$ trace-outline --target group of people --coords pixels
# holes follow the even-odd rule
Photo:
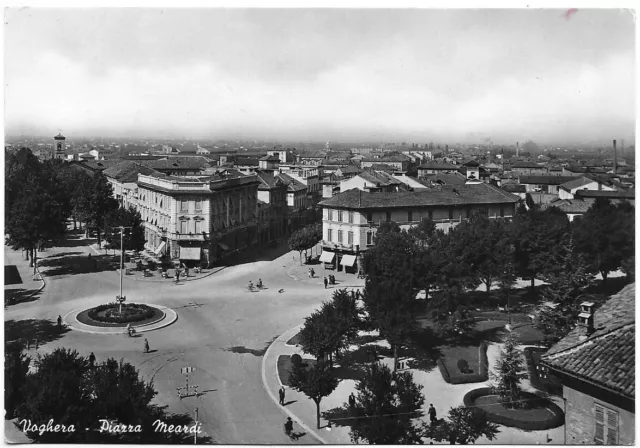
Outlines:
[[[315,276],[315,272],[313,268],[309,268],[308,270],[309,278],[314,278]]]
[[[264,286],[262,281],[260,277],[257,282],[256,287],[259,289],[263,289],[264,287]],[[251,291],[254,289],[254,286],[252,281],[249,281],[248,289]]]
[[[329,285],[335,285],[335,276],[331,274],[327,277],[324,277],[324,282],[325,290],[328,286]]]

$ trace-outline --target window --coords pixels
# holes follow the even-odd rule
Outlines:
[[[409,210],[408,213],[408,221],[411,222],[413,221],[413,214],[412,210]]]
[[[342,243],[343,241],[343,232],[342,230],[338,230],[337,237],[338,235],[338,243]]]
[[[202,200],[201,198],[197,198],[195,201],[195,210],[197,211],[201,211],[202,209]]]
[[[391,222],[391,212],[386,212],[386,220],[387,222]]]
[[[333,240],[333,231],[332,229],[328,229],[327,232],[327,240],[330,242],[334,241]]]
[[[451,221],[453,218],[453,210],[451,207],[448,212],[449,218]]]
[[[617,445],[618,443],[618,412],[604,407],[596,403],[595,404],[595,434],[594,439],[596,444]]]
[[[367,231],[366,238],[366,243],[368,246],[373,244],[373,232],[371,231]]]
[[[353,223],[354,213],[353,211],[349,211],[348,214],[348,223]]]
[[[350,231],[348,233],[348,242],[347,240],[348,245],[353,245],[353,233],[354,232]]]
[[[373,215],[371,211],[367,212],[367,220],[368,222],[372,222],[373,220]]]
[[[338,210],[338,219],[336,219],[340,222],[344,221],[343,220],[343,212],[342,210]]]
[[[180,222],[180,233],[184,234],[188,233],[188,222],[187,220],[183,220],[181,221]]]
[[[198,220],[196,220],[195,223],[195,232],[196,234],[200,234],[202,231],[202,221]]]
[[[180,211],[183,212],[188,212],[188,201],[185,199],[181,199],[180,202]]]

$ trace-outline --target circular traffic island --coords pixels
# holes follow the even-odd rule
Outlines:
[[[76,317],[79,322],[86,325],[98,327],[126,327],[130,324],[134,326],[141,326],[148,325],[161,321],[165,316],[165,312],[155,307],[143,304],[130,303],[126,304],[111,303],[105,304],[80,312]]]
[[[499,424],[524,430],[546,430],[558,427],[564,424],[564,414],[561,408],[552,401],[528,392],[521,392],[524,407],[512,408],[506,404],[502,403],[499,396],[493,393],[491,388],[486,387],[472,390],[465,395],[463,400],[465,406],[473,406],[482,411],[488,421]]]

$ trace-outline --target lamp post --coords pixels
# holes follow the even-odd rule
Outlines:
[[[121,233],[121,246],[120,269],[120,295],[116,296],[116,300],[119,304],[119,313],[122,314],[122,303],[127,299],[123,294],[123,273],[124,263],[123,265],[124,251],[123,238],[125,229],[131,229],[131,227],[120,226],[119,228]]]

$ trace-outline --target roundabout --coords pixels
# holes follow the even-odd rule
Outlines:
[[[147,332],[166,327],[174,323],[178,318],[177,313],[172,309],[164,306],[146,303],[148,304],[127,304],[131,312],[116,317],[110,312],[112,307],[116,309],[119,305],[115,304],[101,305],[87,309],[75,310],[65,315],[63,319],[66,326],[73,330],[87,333],[108,335],[113,334],[126,334],[128,325],[132,326],[137,333]],[[121,322],[109,322],[109,320],[118,320]]]
[[[492,392],[492,388],[486,387],[472,390],[465,395],[463,400],[465,406],[481,409],[488,421],[511,427],[529,431],[546,430],[558,427],[564,424],[564,413],[558,405],[547,399],[528,392],[521,392],[524,406],[520,408],[511,408],[500,401],[500,397]]]

